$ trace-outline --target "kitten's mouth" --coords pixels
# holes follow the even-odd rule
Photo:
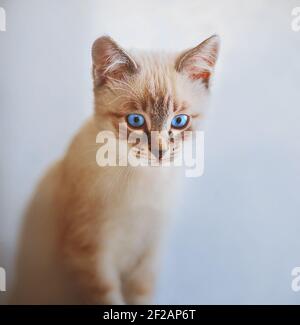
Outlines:
[[[154,166],[161,166],[165,164],[172,163],[175,159],[175,154],[167,154],[167,153],[163,155],[155,155],[152,153],[150,151],[148,155],[141,154],[140,152],[137,152],[135,156],[138,160],[139,159],[144,162]]]
[[[180,146],[176,146],[178,147],[168,149],[163,151],[161,150],[159,151],[149,150],[142,148],[136,148],[137,150],[133,152],[134,157],[144,163],[150,165],[160,166],[165,164],[172,163],[174,162],[180,150]]]

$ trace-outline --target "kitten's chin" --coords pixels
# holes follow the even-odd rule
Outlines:
[[[156,158],[142,159],[137,158],[137,160],[139,163],[138,165],[142,167],[151,167],[155,168],[164,167],[168,167],[173,166],[174,162],[176,161],[176,157],[161,158],[161,159],[154,157]]]
[[[141,150],[130,150],[127,152],[127,156],[123,156],[123,158],[118,160],[126,161],[128,166],[133,167],[151,167],[155,168],[160,167],[167,167],[175,165],[178,165],[178,160],[179,162],[179,166],[181,159],[180,150],[176,150],[176,152],[172,152],[168,151],[161,157],[158,157],[149,151],[143,150],[139,149]]]

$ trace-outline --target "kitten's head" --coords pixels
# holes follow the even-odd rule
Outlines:
[[[123,139],[136,136],[140,139],[138,144],[131,144],[134,154],[140,158],[162,160],[167,152],[173,157],[181,150],[181,140],[187,138],[185,131],[193,131],[197,129],[197,122],[202,119],[205,111],[206,101],[209,92],[210,82],[219,49],[219,37],[214,35],[195,47],[177,54],[126,51],[110,38],[106,36],[98,38],[94,43],[92,49],[95,104],[95,114],[96,120],[102,130],[109,130],[114,132],[117,137]],[[119,124],[123,123],[123,131],[119,135]],[[127,130],[124,134],[124,125]]]

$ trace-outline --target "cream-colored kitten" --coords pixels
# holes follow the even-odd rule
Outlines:
[[[171,159],[182,150],[178,140],[186,130],[196,131],[197,121],[203,118],[210,79],[218,52],[218,37],[213,36],[196,47],[179,54],[162,54],[143,52],[125,52],[110,37],[102,37],[96,40],[92,48],[95,108],[95,114],[76,135],[62,160],[58,161],[47,173],[36,190],[25,220],[17,268],[17,281],[12,299],[13,303],[56,303],[143,304],[151,301],[155,281],[159,243],[164,226],[170,199],[174,200],[175,190],[174,182],[178,169],[169,167],[99,166],[104,157],[96,158],[100,145],[95,142],[99,131],[110,131],[119,138],[119,123],[126,125],[126,133],[117,140],[120,145],[132,134],[146,134],[148,138],[137,145],[130,144],[128,148],[132,155],[148,161],[163,161],[166,154],[171,152]],[[150,141],[152,131],[163,131],[154,135]],[[116,148],[110,149],[120,158]]]

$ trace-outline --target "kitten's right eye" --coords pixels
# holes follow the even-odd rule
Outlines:
[[[142,128],[145,123],[145,118],[140,114],[129,114],[127,117],[127,122],[131,127],[136,128]]]

